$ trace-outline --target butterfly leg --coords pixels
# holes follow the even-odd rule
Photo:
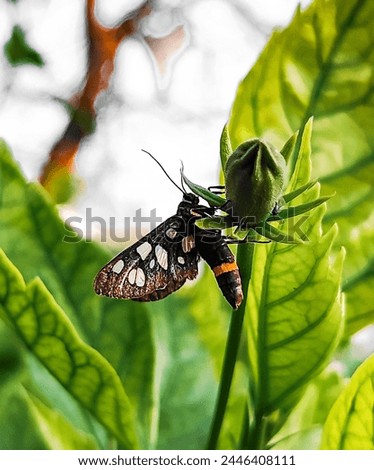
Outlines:
[[[276,202],[274,207],[271,213],[274,217],[274,215],[278,215],[280,211],[281,207],[279,203],[280,202]]]
[[[208,189],[211,192],[215,194],[221,194],[225,193],[225,186],[223,185],[215,185],[213,186],[209,186]]]
[[[216,209],[216,207],[212,207],[200,206],[198,207],[196,207],[191,210],[191,214],[196,216],[197,215],[203,217],[205,216],[210,217],[214,216]]]
[[[256,243],[262,244],[266,243],[270,243],[270,240],[266,240],[262,241],[260,240],[256,240],[248,239],[248,236],[244,237],[246,238],[241,239],[237,239],[229,237],[225,237],[224,240],[227,244],[237,244]]]

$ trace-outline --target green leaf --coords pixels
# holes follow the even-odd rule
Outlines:
[[[207,189],[197,184],[193,183],[185,176],[183,172],[182,173],[182,177],[184,182],[185,182],[192,192],[205,200],[210,204],[219,207],[226,203],[226,199],[223,198],[213,193]]]
[[[115,366],[128,394],[136,413],[143,448],[148,448],[156,437],[157,417],[158,389],[155,385],[155,358],[154,333],[149,312],[145,305],[132,302],[121,301],[104,298],[95,295],[92,285],[95,274],[110,258],[111,254],[94,243],[81,240],[79,235],[66,227],[59,217],[57,211],[44,191],[38,184],[27,184],[4,143],[0,140],[0,245],[11,260],[18,268],[27,283],[38,275],[69,318],[82,339],[98,350]],[[55,397],[65,401],[58,405],[65,413],[73,408],[68,395],[60,394],[58,384],[50,383]],[[84,430],[93,426],[82,418],[80,425]],[[42,380],[48,379],[43,375]]]
[[[214,216],[216,217],[211,217],[198,220],[196,223],[197,226],[204,229],[225,229],[229,227],[231,225],[226,222],[225,221],[225,216]]]
[[[31,64],[40,67],[44,66],[44,61],[41,55],[34,49],[29,46],[26,40],[24,32],[20,26],[17,25],[13,27],[12,36],[4,46],[4,52],[10,64],[14,66],[27,64]]]
[[[291,202],[291,201],[304,192],[311,188],[316,184],[317,184],[317,180],[313,180],[289,193],[283,195],[282,198],[282,202],[287,203]]]
[[[346,246],[347,254],[344,269],[344,287],[347,299],[347,318],[349,323],[365,326],[364,317],[369,322],[372,317],[368,312],[366,297],[355,298],[356,293],[368,293],[373,280],[370,271],[374,257],[374,244],[367,241],[373,239],[372,201],[374,194],[374,141],[372,137],[372,123],[374,119],[374,77],[372,73],[374,66],[374,51],[372,43],[372,32],[374,28],[374,3],[369,0],[316,0],[305,11],[297,10],[291,24],[285,29],[274,33],[255,65],[239,86],[228,125],[230,139],[234,148],[249,138],[266,138],[278,148],[297,129],[302,129],[310,117],[314,115],[313,149],[313,178],[318,178],[322,184],[324,194],[337,194],[329,203],[329,210],[325,218],[325,230],[335,223],[340,227],[335,243],[336,253],[340,246]],[[292,169],[301,141],[300,135],[290,159]],[[351,279],[355,284],[355,290],[350,288]]]
[[[265,222],[262,225],[255,228],[256,232],[265,237],[276,242],[286,244],[297,244],[302,243],[302,240],[294,237],[291,233],[287,233],[283,232],[276,227],[269,224]]]
[[[322,431],[323,425],[332,406],[343,387],[343,381],[336,371],[325,371],[309,383],[299,403],[294,407],[280,431],[275,435],[269,445],[270,449],[294,449],[313,450],[318,449],[321,441]]]
[[[266,245],[256,246],[254,258],[254,270],[248,294],[246,314],[250,368],[252,380],[254,409],[258,416],[266,417],[276,410],[281,411],[281,416],[285,416],[298,400],[309,381],[319,373],[328,362],[340,338],[343,324],[343,317],[339,287],[343,257],[343,251],[332,261],[331,256],[332,245],[337,234],[336,226],[321,236],[321,224],[325,208],[323,204],[303,220],[302,229],[309,242],[302,245],[284,245],[276,243]],[[299,157],[288,190],[291,191],[300,185],[305,184],[310,172],[310,122],[302,135]],[[315,186],[298,196],[297,201],[305,204],[319,197],[319,187]],[[259,445],[259,428],[254,428],[251,437],[251,445]],[[288,226],[286,232],[292,231],[289,225],[292,218],[280,224],[281,229]],[[279,418],[276,425],[279,426],[283,421]],[[262,425],[259,417],[257,427]]]
[[[101,422],[109,429],[126,448],[132,449],[137,447],[137,439],[131,406],[115,371],[105,359],[95,350],[81,341],[69,320],[39,279],[34,280],[26,286],[20,274],[7,258],[0,251],[0,311],[4,318],[10,322],[29,348],[35,355],[66,389]]]
[[[97,447],[92,437],[75,428],[54,409],[47,406],[35,397],[19,382],[13,381],[12,385],[8,385],[6,389],[0,386],[1,395],[0,408],[0,448],[1,450],[60,449],[96,449]]]
[[[93,449],[97,449],[97,445],[92,438],[86,435],[75,428],[67,421],[54,409],[49,407],[42,402],[30,393],[28,393],[28,400],[30,404],[30,409],[39,428],[43,433],[44,438],[48,444],[48,448],[55,450],[70,450],[74,449],[78,450],[83,449],[89,450]]]
[[[208,424],[212,414],[217,383],[212,366],[212,359],[204,339],[200,341],[199,331],[202,335],[203,325],[198,325],[196,315],[201,316],[205,310],[210,309],[206,301],[214,296],[214,293],[206,292],[206,300],[202,305],[193,307],[201,309],[192,316],[189,308],[193,302],[193,298],[187,294],[180,296],[173,295],[168,297],[161,303],[157,303],[154,308],[154,321],[156,326],[158,351],[162,351],[158,372],[163,379],[161,384],[160,397],[159,436],[157,444],[157,449],[203,449],[209,428]]]
[[[82,187],[82,181],[76,175],[71,173],[70,169],[64,166],[58,166],[53,171],[53,181],[51,178],[48,182],[48,191],[53,201],[57,204],[65,204],[70,201],[72,201]]]
[[[333,450],[339,449],[350,450],[374,450],[374,416],[373,412],[374,406],[374,354],[359,367],[346,387],[336,401],[329,414],[324,429],[322,443],[322,449]]]
[[[297,139],[300,131],[296,131],[286,142],[283,146],[281,150],[281,153],[285,159],[287,163],[289,163],[293,154],[295,150]]]
[[[225,125],[222,131],[222,133],[220,139],[220,150],[221,166],[224,171],[226,164],[226,163],[229,157],[233,152],[228,129],[227,125]]]
[[[281,210],[277,215],[271,216],[266,220],[271,221],[280,220],[288,218],[293,217],[309,212],[313,209],[328,201],[332,196],[325,196],[320,198],[319,198],[304,204],[301,204],[297,206],[290,206]]]
[[[22,354],[20,349],[20,345],[16,339],[16,334],[0,320],[0,387],[4,387],[8,382],[13,380],[23,374],[24,367]]]
[[[3,450],[46,450],[51,448],[48,443],[47,439],[35,418],[28,395],[23,386],[15,382],[8,389],[1,388],[0,413],[0,449]]]
[[[352,280],[345,288],[347,310],[352,313],[346,318],[345,333],[345,337],[348,338],[361,329],[369,325],[374,324],[374,303],[367,300],[372,298],[374,290],[374,265],[368,267],[368,270],[359,274],[357,281]],[[362,282],[362,278],[365,278],[365,282]]]
[[[196,333],[204,349],[209,353],[213,366],[214,376],[218,379],[220,374],[223,355],[223,347],[227,335],[230,307],[225,299],[220,293],[216,279],[211,269],[204,265],[200,265],[202,271],[199,282],[181,292],[181,299],[185,307],[186,315],[191,316],[194,320],[194,328],[196,328]]]
[[[82,108],[78,108],[72,105],[69,101],[58,98],[54,99],[61,104],[69,114],[70,125],[77,130],[75,131],[81,133],[84,135],[88,135],[94,132],[96,128],[96,120],[94,115],[90,112]]]

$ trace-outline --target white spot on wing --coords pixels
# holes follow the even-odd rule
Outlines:
[[[182,249],[184,253],[190,252],[195,246],[195,241],[193,236],[191,235],[188,236],[183,238],[182,241]]]
[[[153,269],[155,265],[155,261],[153,258],[150,262],[149,266],[152,270]]]
[[[158,245],[157,245],[155,249],[155,252],[156,258],[160,266],[165,270],[167,270],[168,266],[168,256],[167,252],[162,246]]]
[[[143,287],[145,283],[145,275],[144,271],[140,268],[137,268],[136,273],[136,285],[139,287]]]
[[[149,255],[152,250],[152,247],[150,243],[146,241],[147,242],[145,242],[139,246],[138,246],[136,250],[140,256],[142,260],[146,260],[144,259]]]
[[[117,274],[119,274],[122,270],[124,266],[124,261],[121,259],[117,261],[112,268],[112,271]]]
[[[131,285],[133,285],[135,282],[137,271],[136,269],[132,269],[129,274],[128,276],[128,280]]]
[[[183,257],[182,256],[178,256],[177,260],[179,264],[183,264],[181,265],[185,264],[185,261]]]
[[[172,228],[169,228],[166,232],[166,234],[169,238],[174,239],[177,234],[177,231]]]

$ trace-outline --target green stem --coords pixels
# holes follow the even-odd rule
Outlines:
[[[249,437],[249,414],[248,405],[247,402],[244,411],[242,425],[241,434],[239,444],[239,449],[242,449],[240,450],[246,449],[246,447]]]
[[[249,450],[266,450],[265,446],[267,441],[266,437],[268,429],[269,422],[264,416],[262,412],[258,411],[254,419],[254,424],[250,430],[248,435],[248,439],[247,444],[245,448]]]
[[[215,411],[211,427],[210,435],[208,440],[207,449],[216,449],[226,409],[233,376],[240,340],[245,311],[248,288],[251,276],[254,246],[253,244],[238,245],[237,256],[237,263],[239,267],[241,276],[244,298],[238,310],[232,312],[227,343],[225,351]]]

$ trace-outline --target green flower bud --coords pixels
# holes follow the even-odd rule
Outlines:
[[[266,219],[273,210],[276,204],[281,197],[287,181],[287,168],[285,160],[281,153],[271,145],[258,139],[251,139],[240,145],[231,155],[227,161],[225,169],[226,191],[226,197],[233,203],[233,215],[239,217],[241,220],[246,219],[250,225],[254,225],[259,224]]]

